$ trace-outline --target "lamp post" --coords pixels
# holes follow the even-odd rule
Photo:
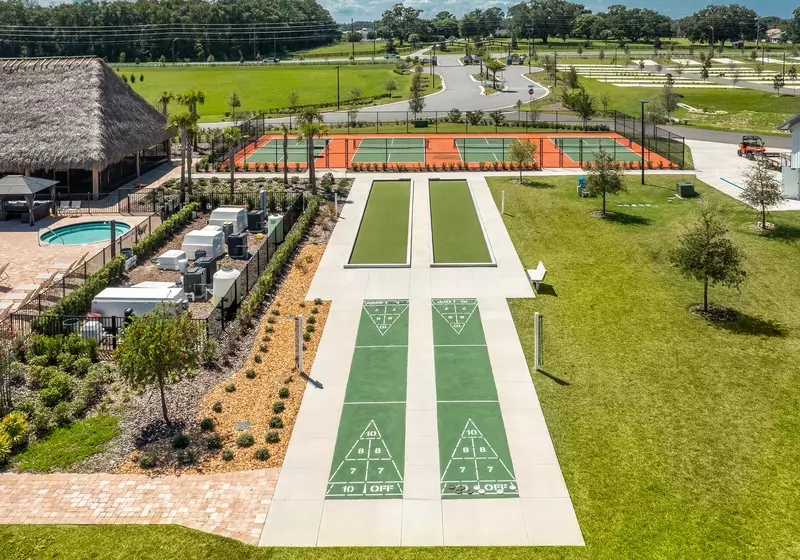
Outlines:
[[[341,66],[336,66],[337,74],[337,110],[340,109],[340,70]]]
[[[434,67],[434,66],[436,62],[436,44],[435,42],[432,46],[432,54],[430,63],[430,67],[431,85],[433,85]]]
[[[715,30],[713,25],[709,25],[709,29],[710,28],[712,32],[711,45],[711,54],[713,57],[715,46]]]
[[[641,125],[642,129],[641,148],[641,184],[644,185],[645,183],[645,118],[644,107],[648,100],[641,99],[637,100],[641,105]]]

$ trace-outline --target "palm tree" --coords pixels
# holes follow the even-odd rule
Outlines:
[[[171,102],[175,99],[175,94],[167,91],[163,91],[156,100],[156,102],[161,111],[161,112],[164,117],[168,117],[168,107]]]
[[[492,57],[487,60],[485,64],[487,71],[492,71],[492,78],[493,88],[497,90],[496,73],[505,70],[506,66],[500,59],[494,58]]]
[[[284,182],[285,185],[288,185],[288,168],[287,164],[288,158],[288,145],[289,127],[286,123],[282,123],[281,127],[283,138],[283,160]]]
[[[191,194],[191,151],[189,148],[189,140],[192,134],[196,129],[196,125],[198,117],[188,112],[172,115],[169,120],[169,128],[173,130],[178,129],[181,140],[181,166],[180,195],[181,203],[185,202],[186,194],[186,178],[187,160],[189,171],[189,188]]]
[[[228,152],[230,172],[230,192],[232,196],[234,194],[235,166],[234,162],[236,151],[244,136],[243,135],[238,127],[226,127],[223,132],[222,137],[223,141],[228,147]]]
[[[306,140],[307,144],[307,156],[309,175],[309,179],[312,189],[312,194],[316,196],[317,192],[315,169],[315,152],[314,139],[327,133],[327,127],[323,124],[324,120],[319,108],[315,107],[307,107],[297,116],[297,123],[299,131],[297,138]]]
[[[183,105],[186,106],[190,113],[196,116],[198,115],[198,105],[204,104],[206,97],[205,91],[197,90],[190,90],[188,91],[177,95],[177,101]],[[195,150],[197,149],[197,140],[196,136],[192,136],[192,143]]]

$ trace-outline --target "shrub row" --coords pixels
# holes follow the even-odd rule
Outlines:
[[[43,318],[76,315],[82,314],[90,307],[92,299],[104,289],[119,282],[125,270],[125,257],[120,255],[110,260],[106,265],[96,272],[88,276],[83,283],[52,306],[43,314]]]
[[[266,297],[272,289],[281,272],[299,245],[305,233],[312,223],[319,209],[319,200],[315,197],[307,198],[307,205],[302,215],[271,258],[265,270],[256,282],[253,288],[238,310],[238,322],[244,328],[249,327],[262,305]]]
[[[133,253],[137,258],[138,262],[141,263],[150,258],[172,235],[186,227],[192,220],[192,212],[197,210],[197,203],[189,203],[161,224],[147,236],[138,241],[133,247]]]

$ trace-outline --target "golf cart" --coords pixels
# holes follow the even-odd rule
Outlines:
[[[746,157],[752,160],[758,155],[763,155],[766,149],[764,141],[760,136],[754,135],[744,135],[738,147],[737,153],[739,157]]]

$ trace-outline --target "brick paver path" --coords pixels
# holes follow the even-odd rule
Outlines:
[[[30,475],[0,474],[0,524],[24,523],[61,524],[175,524],[237,539],[248,544],[257,544],[271,503],[280,468],[207,475],[190,475],[153,478],[143,475],[78,475],[74,474]]]

